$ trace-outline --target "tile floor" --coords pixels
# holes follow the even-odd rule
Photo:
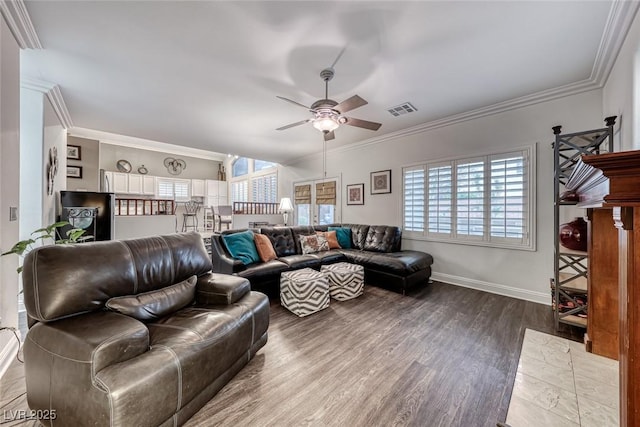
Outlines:
[[[526,331],[507,417],[507,424],[513,427],[545,426],[550,427],[615,427],[619,425],[618,400],[619,396],[618,377],[618,362],[613,360],[586,352],[583,344],[528,329]]]

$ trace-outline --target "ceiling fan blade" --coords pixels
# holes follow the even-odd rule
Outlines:
[[[324,141],[334,140],[335,138],[335,136],[334,131],[332,131],[324,134]]]
[[[297,126],[307,123],[313,120],[314,119],[308,119],[304,120],[297,122],[277,128],[276,130],[283,130]]]
[[[278,98],[285,101],[293,104],[304,108],[310,111],[310,107],[308,107],[300,103],[284,97],[279,96],[275,96]]]
[[[379,129],[381,127],[381,123],[378,123],[359,119],[347,117],[345,117],[347,121],[346,120],[345,124],[352,126],[363,128],[375,131]]]
[[[369,103],[357,95],[355,95],[343,101],[334,107],[333,109],[338,111],[343,114],[344,113],[368,104]]]

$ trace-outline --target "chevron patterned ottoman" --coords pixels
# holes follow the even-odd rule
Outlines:
[[[362,295],[364,286],[364,270],[363,266],[344,262],[327,265],[321,266],[321,272],[325,274],[329,280],[329,286],[330,296],[336,300],[343,301],[355,298]]]
[[[329,296],[329,280],[324,274],[310,268],[303,269],[281,273],[280,290],[281,305],[298,316],[303,317],[312,314],[328,307],[330,299]]]

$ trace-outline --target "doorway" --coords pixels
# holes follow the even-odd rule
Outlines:
[[[294,183],[294,204],[296,221],[296,225],[325,225],[341,222],[340,199],[340,182],[339,178],[327,178],[320,180],[313,180]]]

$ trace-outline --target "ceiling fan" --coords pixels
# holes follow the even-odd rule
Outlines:
[[[380,128],[381,123],[373,122],[345,116],[344,113],[365,105],[368,103],[357,94],[339,103],[333,100],[328,98],[328,82],[334,77],[335,73],[333,67],[323,69],[319,74],[325,83],[325,99],[321,99],[316,101],[309,107],[285,97],[277,96],[278,98],[304,108],[313,114],[312,118],[307,119],[277,128],[276,130],[283,130],[300,125],[311,122],[315,128],[323,132],[325,141],[327,141],[335,139],[334,131],[342,124],[363,128],[375,131]]]

